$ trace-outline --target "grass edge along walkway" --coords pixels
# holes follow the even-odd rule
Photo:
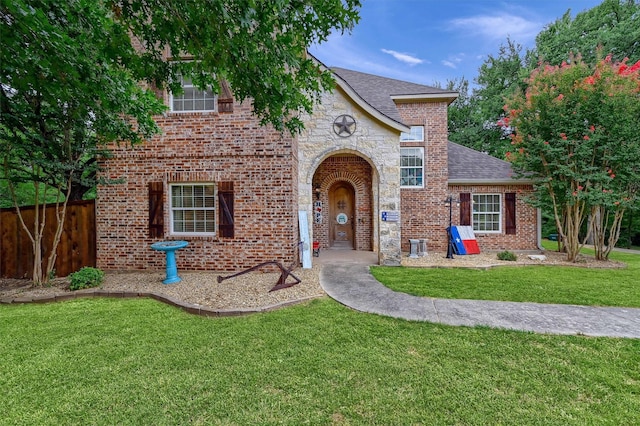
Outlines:
[[[640,308],[640,254],[617,252],[612,252],[611,259],[626,263],[628,268],[604,269],[592,269],[579,267],[549,266],[503,266],[487,269],[453,268],[412,268],[375,266],[370,269],[376,279],[392,290],[417,296],[450,299],[464,299],[585,305]]]

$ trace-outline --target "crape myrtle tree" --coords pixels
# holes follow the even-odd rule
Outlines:
[[[571,62],[556,66],[542,64],[533,71],[529,79],[526,94],[512,96],[504,107],[507,114],[504,120],[515,130],[511,138],[512,149],[508,156],[517,171],[533,180],[537,191],[534,201],[541,202],[548,198],[553,206],[554,217],[569,261],[575,261],[582,245],[578,235],[583,224],[587,223],[588,234],[593,234],[597,260],[606,260],[618,237],[624,212],[638,207],[640,174],[640,135],[637,131],[637,124],[640,117],[640,61],[630,66],[625,61],[613,62],[610,56],[590,66],[578,58],[571,58]]]
[[[32,241],[34,265],[32,279],[36,284],[46,283],[52,274],[68,201],[74,186],[91,187],[97,183],[99,158],[109,155],[108,147],[116,143],[136,144],[160,131],[152,118],[166,109],[154,91],[167,90],[179,93],[181,77],[189,78],[201,88],[219,90],[221,79],[229,82],[238,100],[251,99],[254,111],[263,124],[294,133],[302,129],[299,112],[310,113],[321,92],[333,88],[330,74],[305,53],[309,45],[326,40],[332,31],[349,31],[358,19],[359,0],[134,0],[0,0],[0,177],[13,200],[23,226]],[[48,258],[43,260],[43,235],[45,216],[40,194],[49,193],[52,187],[57,194],[56,209],[57,230],[53,241],[47,242]],[[35,223],[29,227],[23,219],[15,187],[32,182],[35,192]]]

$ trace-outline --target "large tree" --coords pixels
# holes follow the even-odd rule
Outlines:
[[[559,65],[563,62],[568,62],[571,56],[581,54],[583,62],[594,65],[598,58],[598,49],[611,54],[613,61],[621,61],[627,57],[632,63],[640,59],[640,2],[633,0],[604,0],[601,4],[578,14],[573,19],[569,10],[560,18],[550,24],[536,36],[536,45],[534,54],[528,58],[535,66],[540,59],[552,65]]]
[[[135,144],[159,131],[152,118],[165,109],[153,90],[180,91],[180,76],[191,78],[197,85],[218,90],[221,79],[230,82],[237,100],[251,99],[255,114],[265,123],[281,131],[296,132],[302,128],[299,112],[310,112],[321,91],[332,87],[331,75],[305,54],[309,45],[326,39],[332,30],[347,31],[358,19],[359,0],[189,0],[181,2],[166,0],[2,0],[0,8],[0,158],[6,187],[15,195],[16,184],[33,182],[37,212],[41,193],[53,187],[59,195],[57,202],[57,231],[47,263],[42,262],[42,236],[45,215],[39,212],[32,228],[22,222],[32,241],[34,256],[33,281],[39,283],[47,281],[54,267],[56,248],[66,213],[66,204],[74,185],[91,186],[95,179],[96,157],[108,155],[108,145],[118,141]],[[21,207],[13,196],[18,214]]]
[[[512,139],[513,150],[509,153],[515,169],[535,182],[537,203],[549,198],[553,207],[555,221],[570,261],[575,261],[581,247],[579,233],[585,221],[589,221],[587,229],[593,233],[597,259],[607,259],[618,238],[624,212],[631,208],[636,208],[640,194],[640,135],[637,131],[637,121],[640,117],[640,60],[631,67],[624,62],[613,63],[610,56],[591,67],[578,58],[558,66],[543,64],[531,73],[526,94],[515,94],[505,106],[507,123],[515,129]]]
[[[463,79],[459,82],[454,81],[449,84],[450,88],[459,90],[462,96],[449,107],[450,139],[458,143],[503,159],[509,148],[509,137],[510,129],[506,126],[502,125],[500,120],[504,115],[503,107],[505,97],[514,92],[523,90],[524,71],[522,46],[507,38],[506,43],[500,46],[497,55],[489,55],[479,69],[479,75],[475,80],[476,86],[468,96],[468,82]]]

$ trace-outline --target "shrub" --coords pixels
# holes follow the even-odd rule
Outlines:
[[[500,260],[509,261],[516,261],[517,259],[517,255],[509,251],[505,250],[497,254],[497,258]]]
[[[91,267],[83,267],[78,271],[70,275],[70,290],[78,290],[86,288],[91,288],[99,286],[102,282],[104,277],[104,272],[99,269]]]

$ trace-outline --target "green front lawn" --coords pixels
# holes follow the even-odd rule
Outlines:
[[[0,306],[0,424],[57,425],[66,424],[202,424],[235,425],[264,424],[362,425],[457,424],[640,424],[640,340],[539,335],[530,333],[418,323],[355,312],[327,298],[269,313],[236,318],[202,318],[150,299],[81,299],[62,303]]]
[[[469,269],[434,269],[383,267],[372,267],[372,274],[384,284],[394,290],[420,296],[445,298],[491,300],[609,306],[640,307],[640,254],[613,252],[609,258],[627,263],[628,267],[624,269],[591,269],[575,267],[543,266],[510,266],[498,267],[487,270]]]

